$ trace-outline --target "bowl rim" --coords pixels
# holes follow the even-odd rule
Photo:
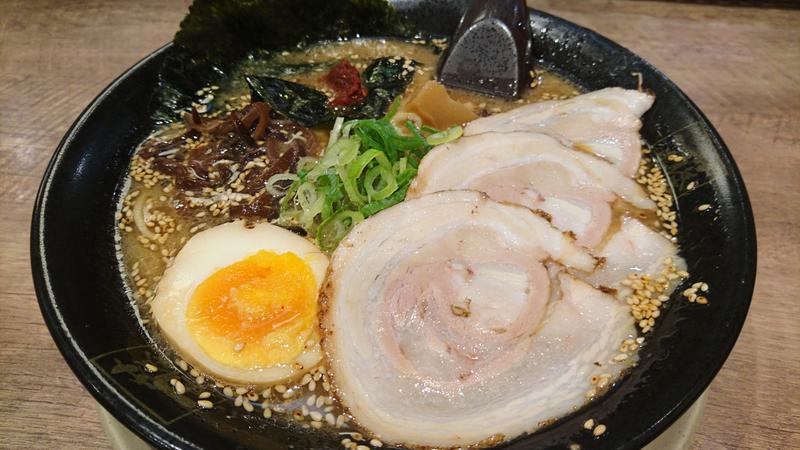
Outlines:
[[[117,391],[91,363],[74,338],[64,321],[51,286],[48,269],[43,226],[51,182],[64,154],[74,141],[77,134],[101,103],[133,74],[168,51],[175,44],[168,42],[140,60],[122,73],[99,93],[80,114],[59,143],[47,166],[38,190],[32,213],[30,244],[31,265],[35,291],[43,318],[60,353],[76,376],[97,402],[127,427],[152,444],[165,449],[202,448],[155,421],[120,395]],[[659,421],[642,429],[638,435],[629,437],[621,448],[627,449],[640,448],[655,438],[678,419],[706,389],[722,367],[733,349],[743,327],[752,299],[757,267],[757,250],[755,224],[751,204],[742,176],[729,150],[707,117],[685,93],[657,68],[628,49],[596,32],[551,14],[528,8],[529,14],[535,14],[545,19],[560,21],[572,29],[588,33],[603,44],[629,53],[637,58],[672,88],[681,101],[704,121],[706,133],[714,145],[717,153],[734,176],[729,182],[739,190],[734,200],[742,214],[740,218],[745,239],[741,265],[746,268],[746,277],[742,282],[742,309],[719,353],[718,363],[697,380]]]
[[[44,224],[49,191],[53,178],[66,150],[75,139],[78,132],[101,103],[135,72],[169,50],[174,45],[170,42],[163,45],[135,63],[116,78],[99,93],[78,116],[59,143],[45,170],[33,207],[30,235],[30,250],[34,289],[44,321],[60,353],[78,379],[98,403],[118,420],[141,437],[161,448],[172,449],[198,448],[150,418],[120,395],[90,361],[73,337],[65,323],[50,283],[50,274],[47,268],[43,222]]]

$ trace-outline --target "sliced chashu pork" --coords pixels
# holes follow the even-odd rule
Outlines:
[[[585,278],[594,284],[621,289],[620,282],[632,273],[642,275],[647,274],[658,277],[665,259],[670,258],[677,269],[682,270],[686,268],[685,262],[678,254],[678,248],[673,242],[648,227],[638,220],[630,217],[623,217],[619,228],[595,254],[604,260],[600,267]]]
[[[459,447],[490,439],[509,439],[538,427],[541,422],[561,416],[582,406],[598,361],[616,377],[621,366],[605,364],[616,352],[621,341],[636,333],[627,306],[559,269],[562,264],[582,273],[593,269],[596,259],[530,210],[517,206],[497,203],[476,192],[450,191],[425,196],[395,205],[357,225],[334,251],[322,297],[323,346],[337,396],[361,426],[385,442],[414,446]]]
[[[493,131],[535,131],[545,133],[563,140],[570,146],[597,154],[617,166],[622,173],[628,176],[635,175],[641,156],[641,145],[639,133],[641,126],[640,116],[653,105],[654,97],[647,93],[615,87],[603,89],[565,100],[557,100],[530,104],[502,113],[472,121],[465,127],[464,135],[472,135]]]
[[[553,224],[561,230],[574,232],[579,245],[591,247],[601,242],[611,222],[612,213],[611,204],[619,197],[639,208],[652,209],[655,205],[635,181],[623,175],[606,161],[591,155],[569,149],[558,140],[546,134],[527,132],[486,132],[457,140],[437,147],[427,154],[419,166],[419,171],[408,192],[408,199],[434,192],[455,189],[466,189],[484,192],[495,200],[517,204],[544,211],[551,216]]]

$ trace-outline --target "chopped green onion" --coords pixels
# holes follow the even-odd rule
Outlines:
[[[344,117],[337,117],[334,122],[334,124],[330,132],[329,136],[329,140],[327,146],[328,148],[335,144],[339,138],[344,122]]]
[[[316,158],[305,156],[299,158],[297,164],[297,168],[298,172],[302,171],[307,172],[317,165],[318,161]]]
[[[303,182],[299,187],[295,195],[300,207],[304,210],[306,210],[310,208],[312,204],[316,201],[317,197],[316,188],[312,183],[308,182]]]
[[[276,187],[276,183],[284,181],[291,181],[293,182],[300,179],[297,175],[289,173],[280,173],[271,176],[267,181],[265,187],[268,192],[272,195],[277,197],[286,194],[291,185],[291,183],[285,187],[277,186]]]
[[[429,135],[426,139],[427,143],[432,146],[440,145],[453,140],[457,139],[462,136],[463,132],[463,128],[459,125],[455,125],[450,127],[446,130]]]
[[[397,96],[392,102],[389,107],[386,115],[381,119],[387,122],[391,121],[391,120],[395,115],[398,111],[400,106],[401,100],[401,96]]]
[[[398,189],[397,182],[392,170],[382,166],[377,166],[369,169],[365,175],[364,180],[364,184],[368,199],[372,201],[385,199]],[[376,180],[379,181],[382,187],[376,189],[375,184]]]
[[[284,174],[270,178],[267,188],[285,194],[280,203],[281,210],[279,221],[287,225],[299,225],[315,238],[322,251],[332,252],[344,236],[361,220],[404,200],[411,181],[416,175],[419,162],[433,146],[458,138],[464,132],[458,125],[442,131],[407,120],[403,123],[411,135],[402,136],[391,122],[400,104],[395,101],[384,119],[347,120],[336,118],[325,153],[317,160],[304,158],[299,161],[297,174]],[[291,185],[283,189],[274,183],[292,181]]]
[[[347,140],[347,144],[343,146],[338,155],[337,161],[337,165],[347,165],[357,157],[359,150],[359,142],[355,139],[343,138],[343,142],[345,139]]]
[[[321,249],[326,252],[332,252],[344,236],[358,223],[364,219],[364,215],[357,211],[343,210],[321,223],[317,232],[317,241]]]
[[[408,183],[402,188],[397,190],[390,196],[385,199],[373,202],[364,206],[360,210],[364,217],[368,217],[400,202],[404,200],[408,187]]]

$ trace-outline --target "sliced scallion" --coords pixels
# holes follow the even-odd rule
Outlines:
[[[410,132],[402,136],[391,122],[391,118],[397,111],[399,104],[395,102],[384,119],[345,120],[337,117],[325,153],[317,160],[305,158],[298,162],[298,174],[282,174],[271,178],[267,188],[285,194],[280,203],[281,209],[280,220],[286,224],[299,225],[315,237],[321,249],[326,252],[332,252],[344,236],[361,220],[402,201],[412,180],[416,175],[419,162],[433,146],[458,138],[463,133],[460,126],[441,131],[406,120],[403,124]],[[283,188],[275,183],[290,181],[291,185]]]

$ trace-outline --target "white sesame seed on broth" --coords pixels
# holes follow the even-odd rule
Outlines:
[[[158,332],[149,323],[148,304],[165,269],[191,236],[201,231],[232,220],[236,209],[253,203],[263,191],[253,191],[247,181],[252,174],[269,169],[272,163],[267,155],[260,155],[243,162],[219,159],[208,173],[209,186],[180,187],[174,176],[159,169],[156,159],[145,155],[143,149],[154,142],[174,139],[188,131],[185,123],[177,123],[158,130],[133,154],[116,215],[120,266],[143,325],[158,338]],[[341,430],[343,447],[356,449],[377,448],[384,445],[380,439],[360,433],[350,426],[353,420],[335,399],[336,386],[324,366],[314,367],[296,382],[267,387],[226,385],[214,380],[182,359],[177,359],[174,368],[184,375],[169,381],[176,394],[195,400],[198,408],[211,410],[224,402],[267,420],[291,420],[304,428]],[[315,46],[304,52],[283,52],[271,63],[276,65],[310,63],[310,70],[293,74],[286,79],[312,86],[330,96],[334,94],[318,81],[320,76],[341,59],[348,59],[360,71],[377,57],[398,56],[419,62],[415,67],[408,62],[403,70],[416,75],[403,99],[408,100],[434,74],[437,56],[429,46],[386,40],[356,40]],[[633,291],[626,299],[640,332],[647,333],[652,329],[675,281],[689,276],[677,266],[665,261],[659,272],[628,277],[623,283]],[[480,115],[500,113],[526,103],[570,98],[580,94],[577,87],[550,72],[537,68],[531,74],[535,89],[528,90],[522,99],[510,102],[459,91],[450,91],[451,98],[467,105]],[[655,212],[643,212],[628,205],[614,204],[618,214],[648,214],[643,219],[648,226],[674,241],[678,224],[673,200],[663,172],[646,154],[636,178],[657,205]],[[238,90],[227,85],[206,87],[199,90],[193,107],[203,120],[223,119],[232,111],[245,112],[252,99],[240,86]],[[193,153],[208,153],[213,147],[213,138],[200,134],[155,153],[163,161],[174,160]],[[628,367],[635,364],[637,351],[644,342],[631,337],[620,343],[619,352],[605,363]],[[586,399],[596,398],[612,386],[617,378],[601,369],[591,375],[592,388]],[[319,145],[324,146],[329,130],[318,127],[311,130]],[[593,423],[587,429],[597,437],[605,433],[605,425]],[[707,303],[701,284],[693,293],[696,303]],[[669,155],[668,161],[682,162],[682,155]],[[149,363],[144,369],[151,374],[159,369]],[[711,206],[700,205],[698,213]]]

